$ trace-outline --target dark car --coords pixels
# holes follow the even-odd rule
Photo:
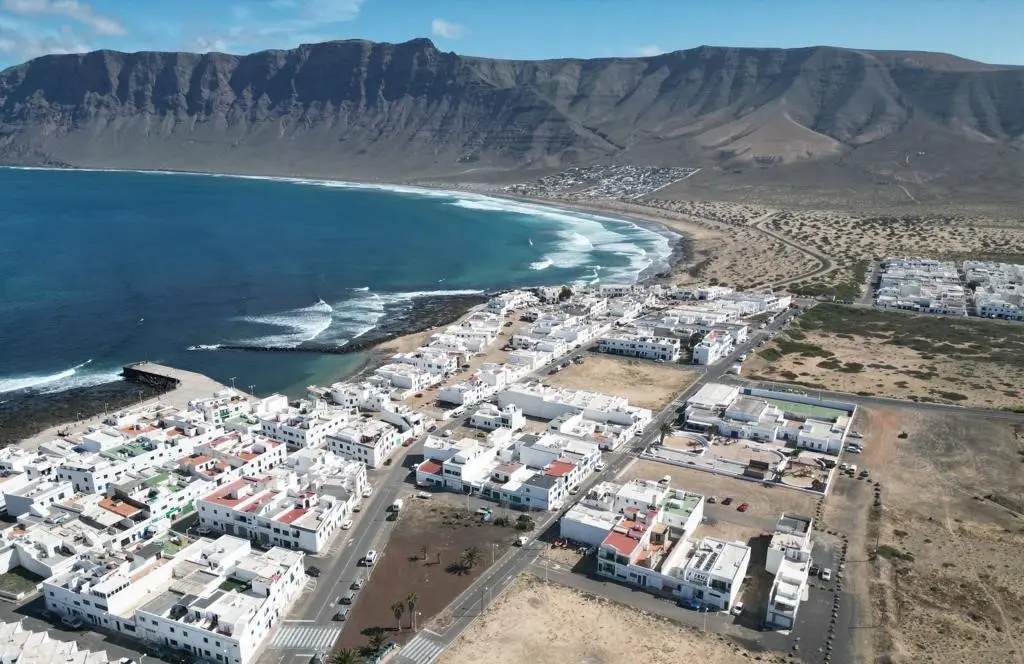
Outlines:
[[[744,502],[739,505],[737,509],[741,512],[746,512],[749,508],[749,504],[746,502]]]
[[[306,568],[306,574],[310,576],[315,578],[321,576],[321,571],[318,567],[314,566],[310,566]]]
[[[733,501],[733,497],[727,497],[721,501],[721,504],[726,505],[726,506],[731,505]]]

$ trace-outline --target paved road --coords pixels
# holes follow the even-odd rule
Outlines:
[[[769,213],[755,220],[753,224],[757,230],[790,247],[808,255],[819,262],[820,266],[813,271],[789,278],[774,282],[773,286],[777,287],[791,283],[819,277],[833,271],[836,267],[830,258],[816,250],[812,249],[789,238],[766,228],[765,224],[775,217],[778,213]]]

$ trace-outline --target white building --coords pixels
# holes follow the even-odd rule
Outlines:
[[[374,374],[387,380],[393,387],[406,390],[417,391],[428,389],[444,381],[444,374],[422,370],[411,364],[391,363],[380,367],[374,370]]]
[[[800,604],[807,590],[811,560],[812,545],[811,541],[812,523],[810,518],[793,515],[783,514],[777,525],[767,552],[766,571],[775,576],[769,596],[769,603],[766,618],[766,623],[780,629],[789,629],[793,627]]]
[[[684,584],[681,588],[681,596],[720,610],[729,610],[735,604],[750,561],[750,548],[744,544],[724,541],[716,538],[706,537],[695,543],[694,550],[683,571]]]
[[[491,430],[504,427],[516,432],[525,426],[526,420],[521,410],[513,404],[501,409],[491,404],[485,404],[472,415],[469,422],[470,426],[486,430]]]
[[[701,365],[708,365],[713,364],[727,357],[733,350],[735,340],[731,334],[720,330],[712,330],[703,339],[693,350],[693,363]]]
[[[458,368],[458,361],[456,357],[442,350],[425,346],[411,352],[395,354],[392,358],[392,363],[408,364],[422,371],[437,374],[445,375],[454,373]]]
[[[38,479],[3,494],[8,515],[14,517],[31,513],[42,513],[48,507],[73,497],[75,493],[71,482],[66,480],[58,480]]]
[[[82,647],[75,641],[54,640],[47,631],[37,632],[23,628],[23,622],[0,622],[0,661],[4,664],[50,664],[57,662],[68,664],[106,664],[111,661],[121,663],[125,661],[103,651],[91,651]]]
[[[219,488],[199,501],[198,510],[201,531],[215,531],[251,540],[264,547],[278,546],[317,554],[326,549],[340,525],[349,515],[347,503],[330,496],[321,496],[312,491],[299,491],[296,484],[288,485],[281,478],[266,477],[245,477]]]
[[[290,450],[322,446],[327,436],[336,432],[348,423],[350,416],[349,410],[332,408],[325,401],[313,401],[303,400],[298,407],[288,409],[261,419],[261,431],[264,436],[285,443]]]
[[[439,402],[463,406],[471,406],[484,400],[494,392],[492,388],[476,378],[472,378],[446,387],[438,391],[437,398]]]
[[[335,434],[327,437],[327,446],[329,450],[343,457],[363,462],[370,468],[379,468],[404,441],[405,437],[397,428],[386,422],[376,419],[364,418],[342,429]]]
[[[512,385],[498,393],[498,406],[503,408],[511,404],[521,408],[525,416],[548,420],[552,420],[567,412],[580,413],[588,420],[631,426],[637,424],[642,428],[650,422],[652,415],[651,410],[630,406],[626,398],[586,391],[565,389],[536,382]]]
[[[835,455],[839,454],[842,448],[849,418],[841,417],[835,422],[828,422],[807,418],[799,428],[796,441],[799,447]]]
[[[254,659],[261,645],[279,620],[299,596],[306,580],[303,570],[303,555],[297,552],[275,547],[264,553],[250,552],[247,542],[241,542],[243,555],[237,556],[231,551],[233,562],[227,563],[222,559],[229,554],[229,547],[221,544],[225,537],[207,545],[200,554],[175,565],[173,582],[162,592],[149,594],[145,603],[135,611],[138,637],[146,641],[190,653],[192,658],[232,664],[247,664]],[[239,590],[225,590],[220,587],[229,579],[239,586]]]
[[[675,362],[679,360],[681,353],[681,347],[679,338],[640,336],[632,337],[620,336],[601,339],[599,343],[599,350],[605,353],[617,355],[669,362]]]

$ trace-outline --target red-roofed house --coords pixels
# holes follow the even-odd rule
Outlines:
[[[416,468],[416,481],[417,485],[436,486],[440,487],[444,485],[443,472],[443,468],[441,464],[433,460],[427,459],[420,463]]]
[[[258,477],[246,476],[221,487],[198,502],[201,532],[215,531],[252,540],[263,547],[277,546],[319,553],[326,549],[332,537],[349,515],[349,502],[334,496],[322,496],[310,491],[298,492],[294,486],[287,486],[282,479],[269,476]]]

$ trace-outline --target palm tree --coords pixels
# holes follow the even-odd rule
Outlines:
[[[405,601],[410,617],[410,628],[412,628],[415,623],[415,609],[418,602],[418,595],[414,592],[410,592],[405,599]]]
[[[401,601],[396,601],[391,605],[391,609],[396,619],[399,633],[401,630],[401,619],[403,614],[405,610],[405,604]]]
[[[330,659],[330,664],[357,664],[358,659],[357,654],[355,651],[348,649],[344,649],[334,654]]]
[[[465,569],[470,570],[481,560],[482,554],[479,548],[474,546],[463,551],[461,558],[461,563]]]
[[[665,438],[672,434],[673,430],[671,424],[667,422],[663,422],[659,428],[659,445],[663,445]]]
[[[382,630],[377,630],[372,633],[369,638],[369,649],[375,654],[380,653],[387,639]]]

